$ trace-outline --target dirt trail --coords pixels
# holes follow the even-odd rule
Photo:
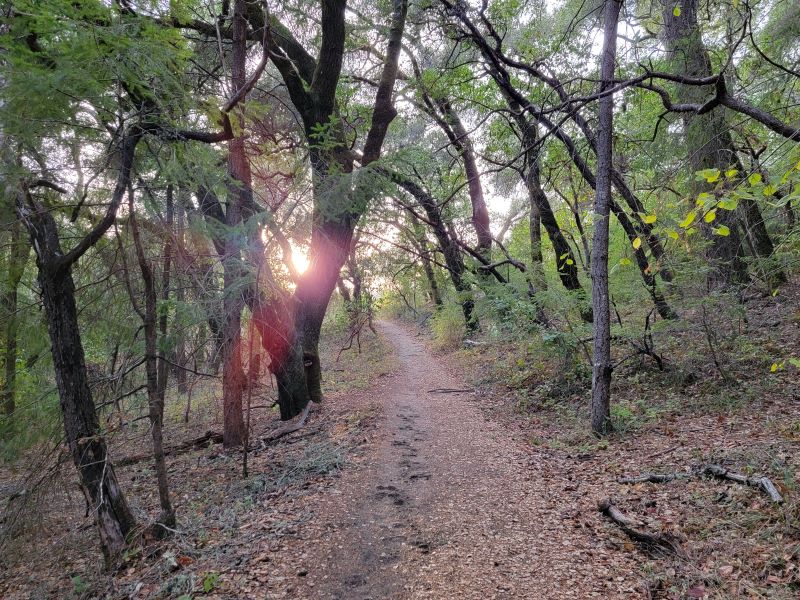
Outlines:
[[[449,374],[416,338],[394,323],[381,323],[382,332],[396,348],[402,369],[372,393],[379,394],[385,418],[381,424],[376,447],[362,469],[347,469],[320,505],[315,507],[314,527],[320,535],[311,556],[307,556],[308,573],[293,591],[293,597],[351,600],[402,598],[642,598],[642,588],[633,568],[607,548],[604,534],[593,531],[599,522],[594,515],[578,514],[569,480],[558,466],[532,454],[498,425],[486,419],[476,402],[466,394],[430,391],[464,388],[466,384]]]

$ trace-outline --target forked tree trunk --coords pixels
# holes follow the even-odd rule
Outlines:
[[[599,110],[597,140],[598,163],[594,212],[595,216],[591,264],[592,286],[592,301],[594,316],[594,347],[592,385],[591,420],[592,431],[598,435],[605,435],[611,431],[610,402],[610,388],[612,372],[610,324],[610,301],[608,281],[609,222],[610,218],[613,138],[613,94],[607,94],[599,99]],[[604,42],[601,57],[601,92],[613,86],[616,61],[616,49],[618,20],[622,2],[618,0],[605,0],[604,13]]]
[[[89,510],[94,516],[99,531],[102,549],[107,561],[112,561],[122,554],[127,544],[127,537],[135,525],[135,521],[120,487],[108,456],[106,443],[102,433],[89,386],[75,300],[75,288],[71,272],[71,265],[63,265],[59,258],[63,257],[55,222],[51,214],[45,210],[33,212],[24,207],[19,207],[37,252],[38,279],[47,322],[54,368],[63,419],[66,440],[74,463],[77,467]]]
[[[354,158],[336,115],[336,91],[343,61],[346,32],[345,19],[346,0],[329,0],[321,5],[321,40],[319,62],[314,61],[304,50],[298,54],[298,46],[284,47],[287,56],[302,59],[295,63],[273,54],[273,61],[281,73],[293,102],[303,121],[313,176],[314,208],[309,268],[300,278],[291,299],[274,299],[264,302],[259,289],[254,295],[254,318],[271,361],[270,367],[278,382],[279,402],[282,419],[290,419],[300,414],[310,401],[322,401],[320,360],[318,346],[322,324],[329,301],[348,253],[355,226],[371,195],[369,165],[378,160],[389,125],[396,115],[392,99],[408,5],[407,0],[392,0],[393,10],[386,55],[377,90],[370,124],[361,158],[362,172],[355,182],[352,176]],[[320,144],[319,131],[332,123],[328,144]],[[283,335],[283,340],[270,337],[270,328]]]

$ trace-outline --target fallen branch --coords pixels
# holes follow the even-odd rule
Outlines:
[[[765,477],[748,477],[742,474],[733,472],[720,465],[711,464],[704,467],[702,472],[720,479],[732,481],[753,487],[759,488],[767,494],[774,503],[782,503],[784,499],[777,488],[769,478]]]
[[[311,402],[309,402],[304,409],[293,423],[289,423],[283,427],[277,429],[270,433],[261,437],[260,442],[265,445],[273,442],[282,437],[299,430],[305,425],[311,406]]]
[[[664,474],[650,473],[646,473],[635,477],[622,478],[618,480],[618,483],[623,484],[635,484],[647,482],[656,483],[664,483],[679,479],[687,478],[690,475],[682,473],[670,473]]]
[[[197,449],[206,448],[214,444],[219,444],[223,442],[223,437],[221,433],[212,431],[207,431],[204,435],[187,441],[183,443],[164,449],[164,456],[182,454]],[[152,452],[130,456],[113,462],[116,467],[125,466],[148,460],[153,458]]]
[[[608,499],[598,502],[598,510],[619,526],[627,536],[650,552],[658,552],[680,556],[686,556],[677,540],[669,534],[652,534],[637,528],[641,524],[623,513]]]
[[[742,474],[730,471],[721,465],[711,464],[697,469],[694,473],[710,475],[719,479],[731,481],[761,489],[776,503],[781,503],[785,500],[773,482],[768,477],[748,477]],[[679,479],[688,478],[692,476],[685,473],[672,473],[664,474],[647,473],[637,476],[618,479],[619,484],[635,484],[647,482],[658,483],[664,483]]]
[[[473,392],[473,389],[466,389],[444,388],[433,388],[435,389],[426,390],[430,393],[464,393]]]

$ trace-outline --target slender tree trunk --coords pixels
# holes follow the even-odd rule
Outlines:
[[[541,229],[542,225],[541,212],[536,201],[529,201],[529,234],[531,266],[531,282],[537,292],[544,291],[547,289],[547,281],[545,275],[543,261]]]
[[[177,385],[178,393],[185,394],[188,390],[188,383],[187,372],[185,368],[187,359],[186,352],[186,333],[176,311],[176,320],[174,328],[177,324],[175,350],[173,355],[175,364],[172,369]],[[185,219],[184,190],[178,190],[178,201],[175,206],[175,221],[174,232],[176,248],[176,270],[184,271],[187,261],[185,233]],[[175,290],[175,299],[180,311],[186,300],[186,294],[183,282],[179,280]]]
[[[464,167],[472,209],[472,222],[477,238],[476,250],[486,261],[491,262],[492,238],[490,227],[490,217],[485,201],[478,167],[474,149],[471,139],[459,116],[448,100],[441,100],[436,103],[444,118],[445,132],[460,154]]]
[[[107,561],[115,560],[126,548],[128,536],[136,522],[117,481],[114,469],[108,457],[107,447],[100,426],[89,386],[75,300],[75,289],[70,266],[63,266],[59,259],[64,256],[60,246],[56,224],[51,214],[45,210],[33,212],[22,209],[22,215],[37,251],[38,279],[49,332],[53,362],[63,418],[66,440],[78,471],[87,503],[96,520],[100,536],[102,550]]]
[[[166,380],[166,371],[163,359],[159,365],[158,344],[158,332],[157,293],[153,271],[146,257],[136,217],[132,187],[129,191],[129,216],[132,236],[144,286],[144,308],[142,312],[136,305],[136,300],[132,295],[131,300],[143,319],[145,342],[145,360],[146,382],[154,461],[161,511],[156,523],[164,527],[157,527],[153,530],[161,537],[175,527],[175,512],[171,504],[163,442],[163,428],[164,396]],[[169,260],[169,249],[165,253],[165,263]],[[169,272],[169,265],[165,264],[165,274]],[[168,212],[172,210],[170,205]]]
[[[423,227],[419,220],[414,214],[410,214],[410,218],[414,234],[416,238],[416,244],[419,249],[421,263],[429,287],[431,300],[436,307],[441,307],[443,303],[438,284],[430,257],[430,251]]]
[[[227,193],[228,198],[225,220],[227,228],[224,244],[224,254],[222,258],[224,287],[223,308],[224,313],[222,354],[223,370],[223,445],[227,448],[241,445],[246,435],[242,405],[245,377],[242,364],[241,323],[244,300],[243,290],[245,273],[242,264],[241,232],[236,229],[242,225],[242,211],[252,198],[252,181],[249,161],[247,156],[244,137],[239,136],[229,141],[228,170],[231,181]],[[231,81],[234,91],[246,87],[247,39],[246,0],[235,0],[233,9]],[[239,126],[243,126],[243,118],[239,115]]]
[[[458,295],[458,300],[461,305],[467,329],[471,331],[478,329],[478,321],[474,313],[474,304],[469,286],[463,278],[466,270],[458,244],[452,239],[443,220],[438,203],[420,186],[411,180],[396,174],[392,174],[394,182],[414,197],[425,212],[429,223],[442,251],[451,280]]]
[[[594,341],[591,416],[592,431],[598,435],[605,435],[611,431],[610,403],[610,388],[612,373],[610,323],[610,300],[608,284],[608,261],[613,139],[613,95],[609,94],[599,99],[599,110],[597,144],[598,165],[594,212],[595,216],[591,264],[592,284],[592,301],[594,316]],[[618,0],[605,0],[604,11],[604,42],[601,57],[601,92],[613,86],[616,61],[616,51],[618,20],[622,2]]]
[[[4,380],[2,390],[0,390],[0,403],[3,407],[4,412],[9,418],[15,412],[16,404],[16,369],[19,319],[18,310],[18,288],[27,263],[30,250],[30,245],[22,237],[22,225],[16,220],[11,223],[11,233],[10,246],[8,254],[6,289],[2,299],[2,310],[4,314],[5,324]]]

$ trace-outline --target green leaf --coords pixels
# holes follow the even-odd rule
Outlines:
[[[574,263],[575,262],[571,259],[568,259],[565,261],[567,265],[573,265]]]
[[[717,207],[725,210],[732,211],[737,209],[738,203],[735,199],[725,199],[721,200],[717,203]]]
[[[704,217],[704,219],[706,223],[710,223],[714,221],[716,217],[716,210],[710,210]]]
[[[714,230],[714,232],[718,235],[725,237],[730,235],[730,230],[727,226],[723,225],[722,225]]]
[[[679,238],[679,234],[675,231],[670,229],[670,230],[667,231],[667,235],[674,240],[678,240]]]
[[[697,215],[696,211],[691,211],[686,217],[679,225],[681,228],[686,229],[695,221]]]
[[[632,264],[632,261],[628,258],[621,258],[619,262],[619,264],[623,266],[627,266]]]
[[[762,177],[760,173],[753,173],[748,177],[748,181],[751,185],[755,185],[761,182],[762,181]]]
[[[217,587],[219,583],[220,577],[219,573],[213,572],[209,572],[204,578],[202,584],[204,592],[208,593],[212,591]]]
[[[766,186],[765,186],[762,192],[765,197],[768,197],[773,195],[777,192],[777,188],[774,185],[770,184]]]
[[[698,171],[697,174],[699,178],[704,180],[709,183],[713,183],[719,180],[721,173],[720,169],[703,169],[705,170]]]

